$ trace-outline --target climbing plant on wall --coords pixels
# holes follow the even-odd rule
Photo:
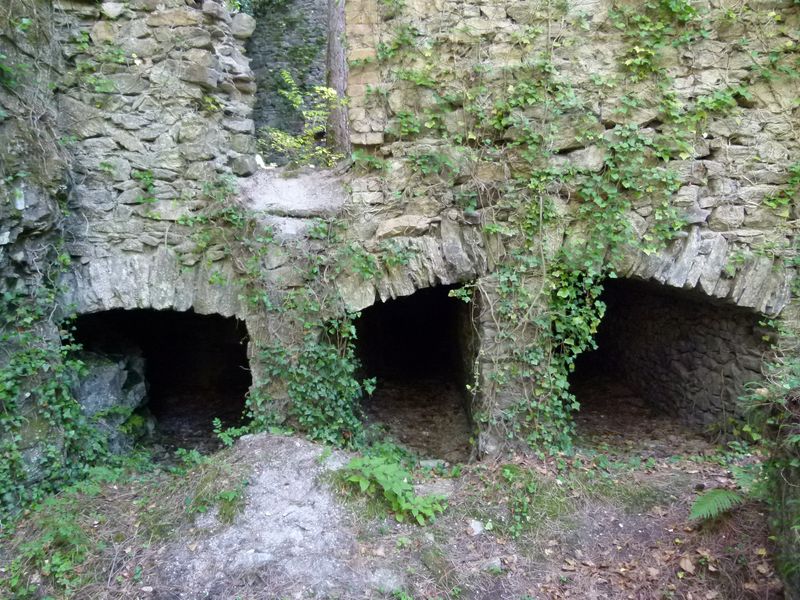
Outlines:
[[[670,66],[679,52],[689,52],[721,26],[708,10],[686,0],[652,0],[634,5],[622,1],[611,5],[607,22],[624,46],[614,72],[592,73],[578,83],[567,74],[564,48],[577,44],[574,32],[593,28],[588,18],[564,3],[551,3],[515,12],[513,19],[526,24],[513,31],[498,66],[481,46],[485,34],[465,19],[459,31],[440,30],[399,6],[379,4],[384,21],[374,56],[360,56],[349,64],[354,73],[379,71],[383,81],[367,86],[366,103],[390,115],[381,159],[360,149],[354,160],[376,174],[392,169],[382,164],[403,162],[413,177],[388,192],[413,196],[420,192],[454,203],[468,213],[481,212],[486,238],[501,238],[505,252],[493,275],[482,283],[491,299],[496,341],[512,349],[487,369],[493,390],[506,388],[518,401],[500,410],[479,411],[474,417],[514,439],[524,440],[541,451],[568,449],[572,435],[571,414],[578,406],[569,391],[568,378],[577,355],[594,345],[593,338],[605,307],[599,299],[603,281],[624,267],[631,256],[656,253],[683,231],[684,215],[672,200],[683,182],[675,165],[696,155],[708,123],[753,102],[747,84],[720,82],[715,89],[680,101]],[[752,80],[774,77],[777,70],[793,78],[796,44],[789,42],[784,47],[753,51]],[[780,20],[778,13],[754,17],[767,30]],[[749,7],[725,18],[752,18]],[[644,204],[649,208],[645,218],[636,213]]]

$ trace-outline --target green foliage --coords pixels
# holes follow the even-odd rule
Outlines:
[[[407,111],[399,111],[395,116],[396,121],[394,126],[391,129],[392,133],[398,137],[398,138],[409,137],[420,133],[422,126],[420,119],[413,112]]]
[[[216,509],[216,516],[222,523],[230,523],[244,506],[244,490],[248,484],[245,469],[240,462],[230,462],[225,451],[207,458],[193,450],[177,453],[183,465],[165,470],[154,466],[151,455],[135,454],[119,461],[119,465],[88,468],[84,479],[29,507],[24,519],[17,524],[17,529],[7,528],[0,540],[2,551],[11,558],[0,572],[0,596],[22,600],[45,598],[86,598],[92,594],[91,590],[101,589],[116,597],[125,597],[124,588],[138,582],[143,573],[144,558],[154,541],[180,536],[192,523],[196,515]],[[130,578],[119,576],[120,571],[129,571]]]
[[[689,518],[693,520],[709,520],[714,519],[728,512],[736,506],[744,502],[744,498],[739,494],[731,490],[723,488],[716,488],[705,492],[698,497],[692,505]]]
[[[379,0],[379,9],[384,19],[390,19],[400,14],[405,5],[405,0]]]
[[[472,287],[467,285],[459,288],[451,289],[448,293],[448,297],[456,298],[467,304],[471,302],[473,293]]]
[[[352,242],[340,249],[339,258],[339,269],[346,268],[357,274],[365,281],[373,280],[379,272],[380,266],[375,256],[363,248],[363,246],[356,242]]]
[[[380,172],[385,171],[388,167],[387,161],[366,150],[358,149],[351,154],[351,158],[356,169],[361,172]]]
[[[758,473],[737,472],[737,479],[755,480],[755,484],[745,489],[749,496],[764,500],[772,510],[772,524],[778,543],[779,567],[784,577],[796,580],[800,573],[796,558],[800,545],[800,487],[800,389],[800,342],[796,331],[779,322],[769,320],[761,324],[776,331],[772,360],[763,366],[764,380],[748,385],[746,392],[739,400],[749,416],[745,432],[767,457]]]
[[[359,366],[354,347],[355,328],[349,318],[329,320],[325,330],[328,339],[321,339],[313,332],[306,335],[301,347],[294,354],[281,345],[262,348],[259,357],[265,369],[265,379],[261,382],[266,390],[273,384],[283,385],[291,402],[289,410],[291,416],[310,438],[339,446],[353,446],[360,442],[363,430],[360,414],[359,402],[364,393],[369,393],[375,388],[372,380],[359,381],[357,374]],[[256,429],[268,427],[274,424],[274,414],[271,409],[272,398],[265,392],[248,398],[248,407]]]
[[[380,245],[380,256],[381,262],[389,268],[393,268],[408,265],[416,254],[415,249],[396,240],[384,240]]]
[[[16,88],[19,84],[21,79],[24,75],[27,67],[23,64],[17,63],[12,63],[6,54],[0,52],[0,86],[9,89]]]
[[[71,392],[84,365],[70,354],[80,348],[72,341],[67,322],[62,324],[61,340],[43,336],[56,296],[54,290],[44,287],[37,296],[32,297],[6,291],[0,300],[0,344],[7,350],[0,364],[0,453],[4,458],[0,463],[0,519],[14,512],[18,507],[66,483],[80,478],[92,464],[106,456],[106,439],[82,413]],[[35,467],[41,474],[36,481],[31,481],[25,455],[31,446],[39,449]]]
[[[138,182],[143,189],[144,193],[143,195],[139,197],[138,201],[142,203],[152,203],[156,202],[155,191],[155,182],[153,173],[149,170],[134,170],[131,176],[134,180]]]
[[[415,493],[413,485],[413,474],[396,457],[384,454],[353,458],[343,470],[346,481],[360,492],[383,500],[398,522],[404,522],[407,518],[421,525],[434,521],[437,514],[442,513],[446,507],[445,497],[435,495],[420,496]]]
[[[250,426],[232,427],[224,427],[220,419],[215,417],[212,422],[214,434],[220,439],[224,447],[231,447],[238,438],[250,432]]]
[[[314,86],[310,92],[302,91],[288,70],[281,70],[281,77],[284,88],[278,91],[302,117],[302,127],[300,133],[296,134],[273,128],[262,129],[263,137],[259,140],[259,144],[286,157],[293,166],[309,165],[330,167],[342,157],[327,146],[325,140],[330,112],[343,105],[335,90],[324,86]]]
[[[796,162],[788,167],[789,175],[787,183],[784,189],[777,193],[769,196],[764,199],[763,204],[773,209],[781,209],[800,199],[800,162]]]
[[[610,15],[613,25],[622,32],[629,46],[622,58],[622,65],[635,82],[661,72],[660,59],[661,50],[670,42],[675,45],[686,44],[698,37],[706,37],[709,32],[702,26],[697,9],[687,0],[653,0],[634,5],[615,6]]]
[[[446,175],[454,175],[458,173],[458,167],[451,157],[447,153],[431,151],[420,151],[408,156],[413,168],[425,176],[437,175],[441,176]]]
[[[402,25],[395,30],[394,35],[388,42],[382,42],[377,45],[377,59],[382,62],[390,60],[396,57],[402,51],[412,48],[419,33],[413,26],[407,25]]]
[[[219,112],[223,106],[222,102],[218,98],[206,94],[202,96],[199,102],[199,110],[206,113],[211,114]]]

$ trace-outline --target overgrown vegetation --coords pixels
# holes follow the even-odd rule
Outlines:
[[[58,332],[47,316],[54,310],[57,293],[53,287],[42,287],[36,297],[7,290],[3,295],[0,311],[8,319],[0,327],[0,342],[8,352],[0,368],[0,449],[4,458],[0,463],[0,521],[5,521],[15,509],[84,475],[93,463],[105,455],[105,438],[82,413],[72,394],[72,389],[82,370],[82,363],[70,355],[77,348],[71,341],[68,327]]]
[[[247,466],[232,461],[230,453],[220,453],[211,458],[203,457],[195,451],[181,451],[179,464],[168,469],[154,468],[147,455],[128,457],[124,466],[90,468],[82,480],[31,506],[22,525],[0,539],[3,551],[14,558],[0,570],[0,591],[20,600],[46,597],[73,598],[95,597],[99,592],[122,595],[140,588],[143,574],[157,558],[155,552],[159,544],[179,531],[186,533],[197,515],[213,511],[220,522],[229,523],[242,507],[247,479]]]
[[[780,334],[777,344],[774,361],[765,366],[766,379],[751,386],[742,400],[749,411],[750,421],[747,432],[764,451],[766,459],[751,479],[758,479],[754,492],[756,497],[768,503],[772,509],[773,528],[777,535],[782,575],[796,589],[800,589],[800,566],[796,560],[800,547],[800,497],[797,492],[800,481],[800,360],[796,321],[792,320],[784,323],[769,323],[777,327]]]
[[[506,249],[484,291],[496,298],[497,342],[512,347],[487,373],[492,385],[512,389],[518,400],[501,414],[477,412],[476,420],[547,456],[570,450],[573,437],[572,414],[578,407],[567,381],[577,355],[590,348],[605,307],[599,299],[604,279],[613,277],[629,252],[655,253],[682,231],[683,220],[671,201],[680,181],[669,163],[690,158],[708,120],[733,113],[751,98],[745,86],[723,86],[685,105],[676,99],[662,61],[668,48],[686,46],[708,37],[708,22],[693,4],[684,0],[654,0],[635,7],[617,5],[609,16],[625,42],[620,79],[595,77],[595,89],[579,88],[558,70],[549,26],[567,18],[559,2],[549,6],[540,26],[530,26],[513,38],[514,46],[531,49],[522,66],[509,66],[496,78],[477,60],[454,85],[450,67],[435,62],[435,44],[403,19],[403,1],[381,0],[381,13],[395,29],[378,47],[375,61],[385,66],[394,83],[433,99],[425,105],[410,105],[394,112],[389,133],[399,143],[426,142],[401,158],[425,194],[454,193],[455,203],[469,213],[482,211],[487,239],[501,239]],[[386,268],[403,267],[412,259],[409,249],[385,242],[377,255],[345,237],[340,223],[319,221],[310,237],[326,244],[329,254],[296,249],[302,284],[283,294],[267,279],[265,261],[275,249],[271,232],[233,200],[233,182],[222,177],[208,182],[203,194],[208,206],[179,223],[192,229],[198,254],[216,252],[236,263],[243,300],[303,332],[298,336],[281,336],[256,350],[263,375],[248,399],[250,427],[218,431],[228,445],[238,434],[278,426],[298,426],[313,439],[354,448],[364,441],[358,401],[374,382],[359,380],[352,321],[331,289],[334,278],[345,270],[372,281]],[[103,443],[82,416],[69,391],[81,365],[69,358],[70,343],[42,342],[53,298],[31,309],[29,296],[7,293],[3,342],[17,350],[0,372],[0,438],[9,461],[0,467],[3,506],[10,508],[87,473],[89,465],[104,453]],[[72,571],[92,553],[82,524],[68,521],[59,502],[77,511],[78,500],[96,497],[94,485],[114,480],[108,471],[93,471],[94,478],[34,512],[33,522],[42,524],[30,546],[19,546],[25,562],[17,565],[10,589],[23,595],[32,584],[21,574],[29,567],[63,590],[77,593],[86,582]],[[797,365],[788,357],[776,365],[767,386],[752,392],[763,419],[758,439],[772,452],[766,468],[774,487],[771,494],[787,519],[779,525],[790,546],[798,544],[797,504],[781,489],[781,482],[798,480]],[[330,165],[338,158],[324,139],[328,115],[341,102],[329,87],[306,88],[290,70],[280,71],[281,96],[300,117],[299,131],[266,130],[261,147],[287,156],[292,164]],[[384,499],[396,517],[426,523],[443,510],[441,499],[415,496],[408,467],[396,459],[372,455],[349,464],[347,480],[362,492]],[[564,493],[510,466],[501,473],[510,495],[507,535],[514,539],[543,516],[532,508],[532,499],[550,494],[565,503]],[[70,76],[89,93],[112,95],[116,91],[103,72],[128,60],[118,47],[91,48],[88,32],[79,32],[71,43],[95,62],[80,63]],[[43,438],[43,488],[29,488],[22,452],[41,440],[21,439],[22,424]],[[792,68],[784,51],[754,52],[754,77],[774,78]],[[238,486],[190,499],[190,513],[220,502],[223,515],[235,510],[242,495]],[[732,491],[721,490],[696,503],[695,517],[714,517],[735,502]],[[797,163],[789,166],[789,185],[763,202],[774,211],[788,207],[798,193]],[[352,157],[357,169],[378,175],[389,171],[389,159],[358,149]],[[17,88],[25,67],[0,53],[0,86]],[[613,90],[616,113],[602,124],[589,107]],[[155,202],[153,173],[141,169],[132,176],[142,189],[141,203]],[[594,161],[575,159],[573,146],[559,147],[559,138],[566,127],[573,127],[571,144],[594,153]],[[630,216],[644,201],[652,208],[644,232],[633,229]],[[569,225],[568,242],[553,253],[547,233]],[[201,109],[211,115],[220,109],[213,97],[199,99]],[[23,406],[34,406],[42,428],[32,427]],[[388,107],[388,92],[377,90],[371,99]],[[296,58],[307,67],[315,48]],[[274,10],[281,2],[262,2],[258,10]],[[461,119],[458,130],[445,124],[455,114]],[[638,84],[650,84],[651,98],[639,92]],[[633,117],[646,108],[654,115],[647,120]],[[63,444],[48,435],[51,430],[64,435]],[[481,168],[503,174],[483,178]],[[45,565],[46,554],[59,557]],[[578,209],[565,211],[567,201]],[[367,60],[350,67],[370,66]]]
[[[287,158],[290,166],[312,165],[330,167],[342,157],[331,148],[331,141],[325,137],[331,112],[342,104],[335,90],[324,86],[313,86],[309,91],[302,91],[288,70],[281,70],[281,76],[283,87],[279,92],[299,114],[301,124],[299,133],[291,133],[282,129],[268,127],[260,131],[259,145],[266,150],[277,153]]]
[[[380,499],[387,507],[398,522],[403,522],[407,519],[420,525],[424,525],[434,520],[437,514],[441,513],[447,508],[444,496],[434,495],[421,496],[416,494],[413,484],[414,475],[404,459],[395,453],[378,451],[352,459],[344,469],[342,476],[345,482],[363,494]]]

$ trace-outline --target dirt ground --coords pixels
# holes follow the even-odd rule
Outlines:
[[[690,506],[701,490],[734,486],[731,467],[756,459],[742,454],[732,457],[667,416],[652,414],[644,403],[614,382],[589,382],[594,399],[578,417],[578,450],[574,454],[542,460],[519,456],[477,463],[440,462],[434,467],[415,470],[416,493],[446,496],[448,509],[428,526],[397,522],[380,502],[353,492],[336,473],[351,456],[296,437],[262,434],[247,436],[226,452],[225,462],[248,481],[241,505],[229,525],[221,522],[214,510],[197,514],[194,523],[179,527],[162,539],[114,533],[105,557],[94,561],[99,578],[72,597],[86,599],[184,600],[373,599],[415,600],[432,599],[514,600],[575,599],[778,599],[784,596],[771,559],[764,507],[750,502],[708,525],[688,521]],[[463,456],[462,442],[443,438],[460,416],[455,403],[445,412],[436,385],[415,395],[390,384],[383,391],[384,401],[402,404],[418,426],[416,438],[398,414],[383,413],[379,402],[370,407],[370,416],[410,446],[424,440],[433,456]],[[99,495],[109,515],[87,513],[85,521],[90,529],[109,519],[125,517],[139,532],[148,512],[159,508],[158,496],[115,485]],[[173,500],[181,500],[180,490],[172,489]]]
[[[242,404],[239,398],[235,396],[210,403],[199,401],[192,393],[189,397],[173,395],[162,402],[155,421],[155,429],[149,443],[157,458],[168,461],[177,448],[194,449],[204,454],[219,450],[222,446],[219,440],[213,433],[213,420],[219,417],[224,427],[234,427],[242,423]]]
[[[573,457],[543,461],[519,457],[492,463],[464,465],[452,470],[454,459],[435,469],[419,471],[418,492],[447,495],[449,508],[434,524],[424,527],[397,522],[360,496],[344,497],[326,473],[346,462],[346,456],[337,453],[325,460],[322,448],[293,438],[254,438],[241,444],[268,459],[255,470],[244,512],[230,528],[215,529],[213,525],[192,545],[178,544],[168,548],[152,587],[158,600],[193,598],[385,598],[406,599],[463,598],[491,600],[658,598],[721,599],[784,597],[771,563],[763,507],[749,503],[718,522],[706,525],[688,522],[689,507],[701,489],[734,486],[728,463],[719,460],[716,446],[667,416],[654,414],[623,386],[603,380],[588,383],[593,399],[577,419],[580,449]],[[438,381],[412,389],[388,382],[368,407],[370,418],[410,447],[438,458],[464,455],[463,437],[450,438],[450,431],[469,432],[456,394],[442,400]],[[587,400],[587,390],[577,390]]]
[[[423,459],[440,459],[451,462],[462,462],[469,459],[471,430],[464,404],[463,394],[454,382],[438,377],[410,383],[395,379],[379,379],[376,390],[364,402],[363,406],[367,419],[367,424],[379,426],[393,439],[414,451]]]

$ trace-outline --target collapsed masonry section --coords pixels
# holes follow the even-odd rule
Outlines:
[[[281,74],[285,71],[297,85],[301,93],[311,92],[315,86],[338,87],[330,83],[331,62],[330,53],[332,12],[336,12],[337,2],[329,8],[329,0],[256,0],[253,8],[256,19],[256,28],[247,45],[247,51],[257,82],[256,100],[253,115],[259,138],[264,139],[264,128],[274,128],[296,135],[303,130],[303,118],[300,110],[286,93],[289,87]],[[285,159],[261,146],[260,151],[268,162],[282,163]]]
[[[410,296],[376,304],[364,310],[356,323],[359,355],[366,376],[377,378],[377,390],[363,403],[369,421],[384,427],[390,435],[425,458],[459,461],[467,459],[470,453],[471,428],[466,390],[474,358],[474,336],[469,304],[448,295],[451,287],[442,286],[418,291]]]
[[[146,393],[138,397],[139,406],[127,406],[126,410],[135,410],[155,419],[157,438],[167,447],[211,449],[217,444],[212,436],[212,420],[218,417],[225,426],[239,424],[243,414],[246,394],[251,384],[247,355],[248,332],[241,321],[216,315],[200,315],[190,312],[143,310],[112,310],[79,316],[76,321],[75,338],[83,347],[84,356],[89,356],[90,368],[82,386],[84,407],[89,397],[102,395],[102,390],[88,388],[86,384],[105,386],[117,380],[127,390],[127,380],[144,378]],[[100,368],[107,370],[109,362],[120,365],[122,373],[111,378],[102,374]],[[102,406],[102,414],[113,412],[122,407]],[[127,394],[106,393],[110,400]],[[89,412],[99,413],[95,405]]]
[[[761,366],[767,347],[764,337],[768,332],[760,325],[760,316],[753,311],[712,301],[705,296],[632,280],[609,280],[601,297],[608,307],[596,337],[598,349],[578,357],[572,380],[573,387],[584,412],[610,402],[617,405],[601,407],[621,415],[631,408],[622,398],[642,400],[650,412],[674,415],[679,421],[698,426],[718,425],[724,428],[729,418],[738,416],[737,401],[747,382],[761,379]],[[628,389],[625,393],[619,394],[620,385]],[[617,391],[609,395],[609,386]]]

